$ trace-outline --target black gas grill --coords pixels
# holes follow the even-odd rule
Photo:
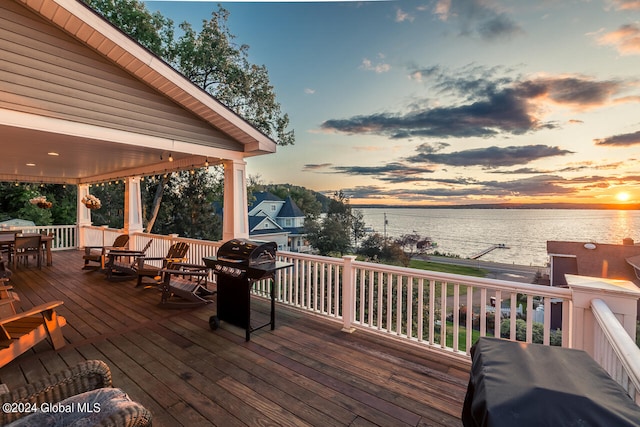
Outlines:
[[[225,243],[218,249],[216,257],[207,257],[203,258],[204,263],[217,275],[217,315],[211,317],[209,322],[211,329],[216,330],[221,320],[246,329],[246,341],[249,341],[251,332],[270,325],[272,331],[275,327],[275,284],[271,282],[271,309],[270,322],[256,327],[251,326],[250,292],[254,283],[261,280],[274,280],[276,270],[292,267],[292,264],[276,261],[276,254],[277,246],[275,242],[261,242],[244,239],[232,239]]]

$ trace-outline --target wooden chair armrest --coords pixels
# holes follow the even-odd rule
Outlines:
[[[143,256],[144,259],[150,261],[158,261],[165,260],[168,258],[162,257],[151,257]]]
[[[13,288],[13,286],[11,285],[0,285],[0,292],[12,290]],[[0,278],[0,283],[3,282],[2,278],[1,280]],[[8,279],[7,280],[8,282]]]
[[[171,269],[170,269],[162,269],[161,272],[170,275],[188,276],[192,276],[203,277],[208,275],[209,274],[205,271],[181,270]]]
[[[36,306],[28,310],[0,319],[0,325],[4,325],[4,324],[30,316],[52,310],[59,306],[63,305],[63,301],[54,301]]]
[[[0,306],[10,305],[15,303],[16,301],[12,298],[2,298],[4,299],[0,299]]]
[[[144,253],[140,251],[130,250],[111,249],[108,253],[108,255],[117,256],[130,256],[143,257]]]
[[[102,255],[103,255],[107,252],[106,251],[105,247],[97,246],[85,246],[85,255],[91,255],[93,249],[94,250],[100,250]]]
[[[174,269],[176,268],[180,269],[183,268],[191,270],[198,270],[205,271],[210,269],[205,265],[193,263],[181,262],[175,262],[171,264]]]

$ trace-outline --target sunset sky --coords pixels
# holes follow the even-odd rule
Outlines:
[[[238,43],[249,45],[249,61],[267,67],[278,98],[296,133],[296,145],[279,148],[277,154],[249,160],[248,172],[268,183],[291,183],[324,192],[343,190],[355,203],[416,204],[440,204],[560,202],[597,203],[640,202],[640,0],[548,0],[532,1],[456,0],[366,1],[360,2],[220,2],[231,13],[228,24]],[[158,11],[178,23],[187,20],[199,31],[202,20],[209,19],[218,2],[147,1],[149,11]]]

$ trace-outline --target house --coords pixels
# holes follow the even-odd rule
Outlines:
[[[547,241],[547,250],[550,260],[550,274],[551,286],[567,286],[565,275],[570,274],[593,277],[628,280],[640,287],[640,281],[629,259],[640,255],[640,245],[635,245],[632,239],[625,239],[622,244],[605,244],[589,242]]]
[[[254,194],[255,200],[249,207],[249,232],[250,238],[274,241],[278,244],[278,249],[296,252],[303,252],[309,249],[304,227],[305,215],[289,195],[284,200],[269,192],[259,192]]]
[[[590,242],[547,241],[547,251],[550,261],[550,286],[567,287],[567,275],[574,275],[628,281],[640,288],[640,245],[636,245],[632,239],[624,239],[622,244],[606,244]],[[553,309],[551,317],[555,318],[559,313],[553,313],[559,310]],[[640,314],[640,300],[638,306]]]

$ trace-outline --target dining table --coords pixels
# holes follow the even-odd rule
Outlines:
[[[35,233],[22,233],[21,236],[28,236],[41,235],[41,241],[46,253],[46,265],[51,267],[52,263],[52,243],[54,239],[54,236],[47,235]],[[11,233],[7,233],[5,234],[0,234],[0,247],[7,246],[5,247],[11,248],[15,242],[16,235]]]

